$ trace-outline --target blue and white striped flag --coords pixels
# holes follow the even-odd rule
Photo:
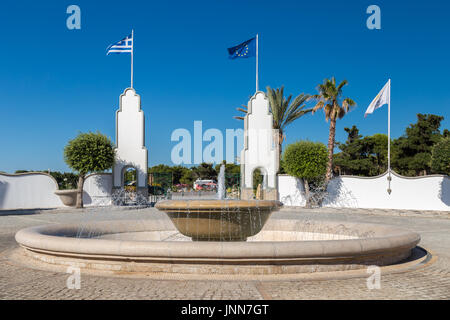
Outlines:
[[[117,54],[126,53],[132,53],[133,49],[133,35],[131,34],[126,37],[118,42],[111,45],[107,48],[107,56],[111,53]]]

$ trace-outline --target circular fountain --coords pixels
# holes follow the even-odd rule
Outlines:
[[[246,241],[194,241],[180,233],[168,219],[151,219],[147,220],[107,221],[85,223],[82,229],[79,224],[62,224],[33,227],[21,230],[16,235],[16,240],[22,248],[21,253],[27,264],[35,264],[41,267],[62,271],[69,266],[77,266],[85,271],[104,272],[116,274],[155,274],[164,275],[185,274],[205,276],[214,275],[280,275],[316,272],[321,271],[335,271],[364,268],[369,265],[390,265],[408,258],[420,239],[418,234],[404,229],[382,225],[329,221],[318,221],[279,219],[270,219],[259,233],[248,237]]]
[[[61,224],[33,227],[20,230],[15,236],[22,249],[15,255],[20,261],[43,268],[65,272],[68,266],[80,267],[84,272],[165,277],[169,276],[196,277],[243,277],[247,278],[256,277],[296,275],[305,273],[361,269],[371,265],[385,266],[397,263],[408,258],[420,240],[419,234],[404,229],[385,225],[335,221],[290,219],[269,219],[270,214],[280,208],[282,204],[278,201],[256,200],[223,200],[223,186],[219,190],[219,200],[169,200],[158,202],[156,208],[165,212],[169,219],[150,219],[86,222],[82,224]],[[223,183],[223,170],[221,170],[219,185]]]

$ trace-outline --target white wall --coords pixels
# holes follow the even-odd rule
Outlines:
[[[278,175],[278,184],[279,200],[286,206],[304,206],[306,202],[304,195],[304,190],[303,185],[301,180],[291,176],[287,175]]]
[[[87,176],[83,187],[84,191],[83,196],[83,202],[85,206],[104,206],[111,205],[111,197],[112,185],[113,181],[111,173],[102,173],[98,174],[92,174]]]
[[[15,209],[47,208],[64,207],[58,196],[54,194],[54,191],[58,190],[58,186],[56,180],[48,174],[42,173],[32,173],[16,174],[12,175],[0,173],[0,210]]]
[[[4,210],[50,208],[66,207],[54,193],[58,188],[56,180],[50,175],[43,173],[5,174],[0,173],[0,210]],[[83,201],[85,206],[103,206],[111,204],[112,174],[108,173],[92,174],[87,176],[84,185]]]
[[[341,176],[331,180],[327,190],[329,194],[323,203],[324,206],[331,207],[368,208],[393,209],[428,210],[450,211],[450,178],[447,176],[441,176],[437,175],[411,178],[401,176],[395,173],[392,174],[391,188],[392,190],[390,196],[387,191],[388,187],[387,173],[380,176],[371,178],[348,176]],[[285,175],[279,175],[278,179],[280,195],[280,200],[287,206],[303,206],[305,203],[301,181],[293,177]]]

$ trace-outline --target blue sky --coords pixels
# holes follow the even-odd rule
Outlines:
[[[161,163],[171,164],[170,151],[176,143],[170,141],[171,132],[179,127],[193,130],[194,120],[202,120],[204,130],[211,128],[225,129],[242,127],[243,123],[231,118],[238,113],[234,109],[245,103],[255,90],[255,59],[228,60],[227,49],[260,33],[260,88],[284,86],[287,94],[316,93],[316,85],[331,76],[350,81],[343,93],[355,100],[358,106],[337,124],[337,142],[346,140],[344,128],[356,124],[363,135],[387,132],[387,106],[364,119],[364,111],[390,76],[392,80],[391,129],[393,139],[400,136],[408,125],[416,121],[416,113],[431,113],[446,116],[441,128],[449,128],[450,25],[448,18],[450,3],[444,0],[412,1],[401,0],[391,1],[337,1],[333,0],[309,1],[218,0],[214,1],[130,1],[4,1],[0,15],[0,28],[6,48],[0,51],[0,113],[0,171],[12,172],[22,169],[70,171],[63,161],[63,147],[79,132],[100,131],[115,140],[115,112],[118,107],[118,97],[129,84],[129,55],[104,55],[107,46],[135,30],[135,89],[141,96],[146,119],[146,145],[149,151],[149,166]],[[302,117],[287,129],[287,144],[303,138],[327,143],[328,126],[322,113]],[[81,9],[81,30],[68,30],[66,26],[66,7],[76,3]],[[381,9],[381,30],[369,30],[366,26],[366,7],[376,3]]]

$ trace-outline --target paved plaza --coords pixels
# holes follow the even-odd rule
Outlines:
[[[450,212],[426,212],[355,209],[337,209],[323,208],[319,209],[287,208],[273,214],[271,219],[319,219],[379,223],[400,226],[418,232],[422,238],[420,246],[432,252],[433,258],[428,262],[410,269],[381,275],[381,288],[369,290],[365,277],[356,277],[318,280],[306,277],[302,279],[286,281],[242,281],[196,280],[164,280],[124,277],[110,277],[81,274],[81,289],[68,289],[66,283],[69,274],[52,272],[29,268],[12,259],[10,255],[18,246],[14,239],[14,234],[21,228],[52,223],[73,222],[83,223],[95,220],[128,219],[165,219],[165,216],[153,208],[134,210],[103,209],[85,209],[81,211],[70,209],[44,210],[0,211],[0,299],[269,299],[450,299]]]

